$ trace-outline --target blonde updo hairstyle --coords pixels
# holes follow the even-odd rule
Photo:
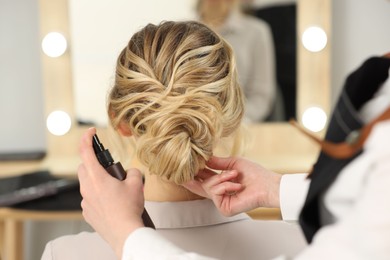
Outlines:
[[[115,82],[108,99],[109,117],[113,127],[126,126],[137,139],[137,156],[142,163],[149,168],[150,174],[156,174],[167,180],[180,184],[193,179],[197,172],[205,167],[205,163],[212,155],[217,141],[230,135],[239,128],[244,110],[242,91],[237,82],[236,69],[232,49],[225,41],[203,24],[196,22],[174,22],[168,21],[157,25],[149,24],[134,35],[120,54],[117,61]]]

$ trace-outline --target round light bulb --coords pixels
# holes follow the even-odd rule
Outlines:
[[[46,35],[42,41],[42,49],[45,54],[50,57],[58,57],[65,53],[65,52],[67,48],[67,42],[65,38],[61,33],[55,32],[51,32]]]
[[[312,27],[307,28],[304,32],[302,36],[302,43],[304,47],[308,50],[312,52],[318,52],[322,50],[326,46],[327,42],[327,36],[325,32],[322,28],[316,26],[312,26]]]
[[[323,109],[322,109],[318,107],[311,107],[307,109],[303,112],[302,119],[302,123],[305,127],[311,131],[316,132],[323,130],[326,124],[327,120],[327,116]]]
[[[48,129],[50,133],[57,136],[61,136],[65,134],[70,130],[71,126],[71,119],[69,115],[66,112],[62,111],[54,111],[47,116],[46,124]]]

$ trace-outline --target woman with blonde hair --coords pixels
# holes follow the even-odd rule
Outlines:
[[[188,251],[223,259],[267,259],[281,254],[294,255],[305,246],[304,239],[299,228],[295,225],[277,221],[254,221],[246,214],[239,214],[233,217],[222,216],[211,200],[203,198],[189,191],[181,185],[196,178],[197,173],[205,168],[206,163],[212,156],[218,144],[223,138],[232,136],[239,130],[244,112],[242,92],[237,82],[236,67],[231,47],[221,38],[206,26],[197,22],[168,22],[157,25],[149,24],[134,35],[120,54],[117,61],[115,82],[108,99],[108,112],[111,124],[122,136],[135,139],[138,160],[145,166],[145,186],[124,191],[129,194],[144,192],[145,206],[156,227],[157,234]],[[82,233],[78,235],[62,237],[48,243],[42,259],[113,259],[122,255],[122,248],[112,248],[96,233]],[[90,129],[84,134],[80,147],[82,162],[78,172],[81,183],[88,174],[104,179],[104,183],[111,182],[121,183],[107,174],[97,161],[92,148],[92,137],[95,133],[95,129]],[[159,251],[159,246],[151,244],[149,249],[137,248],[140,259],[150,259],[148,253]],[[120,223],[124,220],[115,215],[115,206],[107,217],[110,221]],[[134,180],[134,171],[130,170],[124,184],[131,184]],[[84,198],[82,206],[90,205],[90,198]],[[126,239],[120,235],[107,242]],[[88,221],[94,218],[86,213],[84,217]],[[106,196],[91,198],[104,201]],[[127,236],[128,228],[123,228],[123,235]],[[98,232],[106,226],[97,227]],[[149,233],[149,228],[140,228]],[[105,190],[104,186],[94,188]],[[279,178],[278,174],[274,174],[273,178]],[[86,192],[81,185],[81,193]]]

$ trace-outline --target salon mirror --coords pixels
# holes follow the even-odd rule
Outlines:
[[[106,121],[105,99],[108,87],[111,82],[115,64],[115,59],[120,51],[127,42],[130,35],[141,26],[148,22],[156,22],[173,17],[175,19],[190,19],[193,14],[192,6],[188,8],[189,2],[193,5],[195,1],[168,0],[164,1],[151,0],[134,3],[134,7],[124,8],[130,1],[101,1],[93,3],[94,8],[98,7],[99,15],[92,20],[84,16],[92,8],[90,1],[64,0],[49,1],[41,0],[41,29],[42,37],[50,31],[61,31],[70,42],[67,53],[57,58],[43,57],[46,99],[46,111],[51,111],[60,106],[69,112],[75,125],[80,121],[87,124],[92,123],[102,126]],[[286,122],[265,122],[249,126],[251,146],[244,155],[277,171],[288,172],[307,170],[316,157],[318,148]],[[313,53],[303,48],[302,44],[296,43],[297,58],[296,69],[297,92],[296,103],[296,117],[299,122],[304,111],[313,106],[322,108],[325,112],[329,113],[329,67],[330,45],[326,45],[323,50]],[[302,34],[305,28],[314,25],[320,26],[330,38],[330,0],[298,0],[296,3],[297,37]],[[110,50],[114,50],[112,54],[99,56],[93,51],[96,46]],[[124,33],[119,37],[114,36],[114,32],[125,25],[129,33]],[[113,22],[107,15],[107,10],[115,8],[117,16]],[[174,3],[176,8],[171,8],[162,15],[159,9]],[[137,18],[141,22],[129,24],[125,21],[128,17]],[[87,58],[98,65],[92,68],[84,63]],[[87,42],[77,42],[77,35],[87,38]],[[104,80],[95,81],[104,73]],[[52,143],[58,142],[56,138],[50,137]],[[84,21],[84,25],[76,24],[76,21]],[[101,33],[100,40],[93,38]],[[146,14],[139,12],[141,10],[149,10]],[[288,159],[281,165],[282,158]],[[174,10],[188,10],[178,13]],[[93,95],[100,92],[100,98]],[[279,155],[279,160],[275,159],[275,154]],[[84,85],[80,90],[77,85]],[[84,114],[79,113],[83,107]],[[118,47],[108,47],[113,44]],[[87,73],[79,73],[81,72],[91,70]],[[95,114],[94,118],[88,115]],[[83,53],[78,52],[82,49]]]
[[[69,31],[70,36],[73,91],[75,99],[75,115],[80,124],[91,124],[104,125],[106,120],[102,115],[105,115],[105,107],[106,91],[110,84],[115,65],[115,59],[120,50],[125,46],[130,36],[148,22],[157,23],[163,20],[178,20],[197,19],[196,11],[198,0],[189,0],[185,1],[173,0],[166,2],[151,0],[136,4],[131,1],[100,1],[92,5],[84,1],[68,0]],[[282,1],[259,1],[254,0],[250,4],[244,0],[243,11],[264,21],[270,29],[274,54],[273,64],[275,68],[276,94],[275,103],[271,113],[265,120],[266,122],[285,121],[296,116],[296,91],[297,77],[296,70],[297,64],[296,37],[297,5],[295,0]],[[256,78],[260,75],[249,75],[246,72],[244,77]],[[263,84],[259,78],[256,84],[261,88]],[[238,61],[241,66],[243,59],[240,54]],[[167,6],[175,6],[175,8],[167,8]],[[90,92],[91,88],[97,91]]]
[[[197,8],[198,0],[191,0],[145,1],[136,4],[131,1],[100,1],[92,5],[84,1],[68,0],[68,7],[70,46],[70,51],[72,71],[73,92],[75,103],[75,115],[80,124],[87,124],[102,125],[106,124],[106,118],[102,117],[105,113],[106,92],[111,83],[115,65],[115,60],[120,50],[126,45],[129,38],[132,34],[149,22],[158,23],[163,20],[177,20],[198,19]],[[296,43],[297,4],[295,0],[276,0],[265,2],[260,0],[248,1],[238,0],[243,2],[243,11],[264,21],[270,29],[269,39],[262,40],[258,43],[260,49],[264,43],[271,42],[274,57],[268,67],[276,67],[272,70],[275,80],[275,101],[269,115],[260,122],[277,122],[296,117],[297,52]],[[261,72],[255,74],[255,69],[262,69],[262,62],[255,62],[250,59],[246,51],[237,50],[246,46],[238,43],[232,45],[239,55],[237,59],[238,69],[253,70],[252,76],[246,72],[242,73],[243,85],[256,83],[259,89],[273,81],[259,78],[256,82],[249,78],[257,78],[265,74]],[[264,109],[259,103],[258,109]],[[268,34],[257,36],[261,38]],[[253,67],[252,63],[259,64]],[[169,6],[176,6],[170,9]]]
[[[157,1],[145,1],[136,5],[128,1],[120,2],[101,1],[92,6],[88,3],[82,1],[68,0],[69,29],[71,48],[71,58],[73,89],[75,101],[75,117],[81,124],[105,125],[107,119],[102,117],[105,113],[106,92],[111,83],[115,64],[115,59],[120,51],[126,44],[130,36],[148,22],[157,23],[163,20],[176,20],[197,19],[196,11],[198,0],[186,1],[170,0],[164,3]],[[297,18],[301,19],[301,23],[305,23],[304,19],[309,16],[302,12],[307,5],[311,11],[313,6],[318,5],[325,6],[318,15],[312,13],[314,20],[310,22],[314,25],[324,22],[322,17],[327,17],[326,6],[319,1],[311,1],[315,3],[305,3],[305,1],[283,0],[266,1],[262,0],[255,0],[251,1],[244,1],[244,11],[260,19],[267,23],[272,33],[272,39],[274,52],[275,78],[277,91],[273,115],[264,122],[285,121],[292,118],[297,118],[297,102],[300,97],[297,93],[298,77],[301,72],[296,69],[299,65],[297,59],[301,44],[296,42],[299,28]],[[167,8],[167,6],[175,6],[175,8]],[[258,86],[262,86],[261,79]],[[249,77],[257,77],[257,74]],[[237,60],[242,62],[242,58]]]

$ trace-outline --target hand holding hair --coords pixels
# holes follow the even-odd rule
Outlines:
[[[239,213],[248,211],[260,207],[280,207],[279,196],[279,190],[281,175],[266,169],[257,164],[246,159],[234,157],[224,158],[214,156],[207,162],[207,166],[211,169],[205,169],[199,172],[195,180],[185,183],[183,186],[195,193],[202,196],[212,199],[214,203],[221,213],[226,216],[231,216]],[[223,171],[219,174],[211,170],[221,170]]]

